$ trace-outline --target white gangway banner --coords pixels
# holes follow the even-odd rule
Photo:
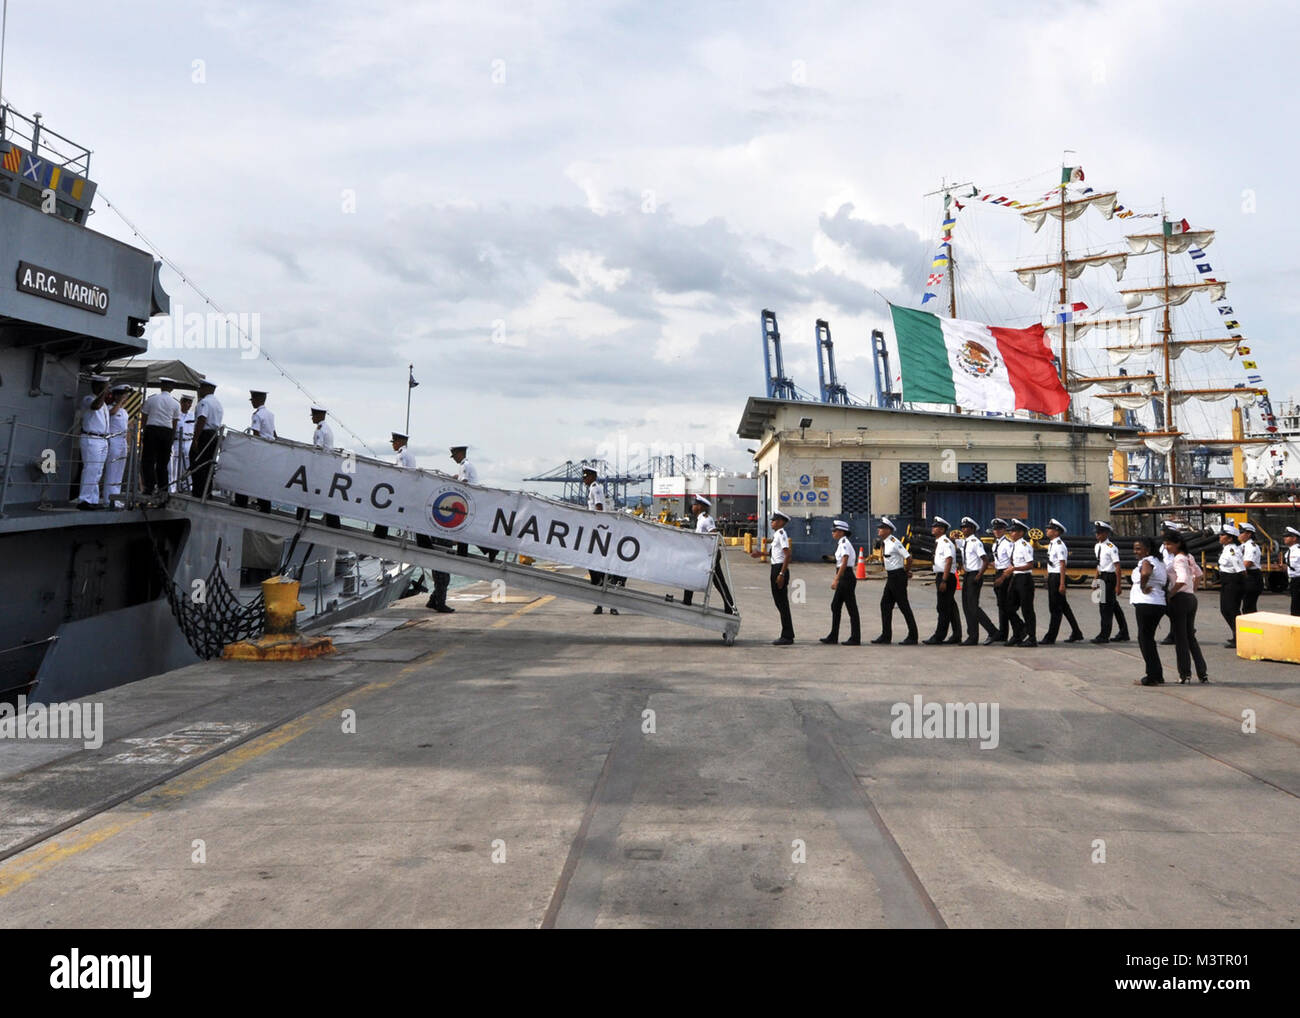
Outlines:
[[[212,485],[216,489],[264,498],[460,543],[513,552],[581,568],[691,590],[703,590],[709,583],[718,537],[667,526],[621,513],[594,511],[528,494],[465,484],[438,472],[406,469],[349,453],[229,431],[224,434]]]

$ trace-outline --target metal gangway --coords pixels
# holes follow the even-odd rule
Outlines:
[[[592,584],[580,566],[568,563],[576,572],[561,572],[549,564],[525,564],[520,561],[522,549],[501,547],[495,561],[476,553],[458,554],[455,546],[422,546],[416,541],[411,518],[389,526],[389,537],[377,537],[367,524],[388,521],[351,519],[364,507],[330,506],[310,496],[303,499],[304,518],[299,520],[293,512],[262,512],[251,505],[245,509],[204,493],[194,495],[172,494],[166,507],[198,521],[225,523],[291,540],[311,540],[320,546],[344,549],[382,559],[489,582],[503,581],[506,590],[519,589],[654,617],[719,633],[727,645],[734,643],[741,621],[738,608],[726,612],[713,588],[712,575],[690,605],[683,603],[681,589],[670,591],[659,581],[636,579],[622,581],[608,571],[600,584]],[[292,505],[278,480],[296,462],[328,464],[334,454],[282,439],[271,442],[231,432],[225,434],[213,486]],[[453,485],[482,497],[492,490],[457,484],[454,478],[431,471],[413,471],[364,457],[352,457],[351,471],[365,475],[366,486],[400,490],[413,479],[442,487]],[[291,457],[271,481],[244,473],[236,485],[226,457],[257,451],[277,457]],[[588,519],[594,525],[602,524],[615,515],[581,509],[536,496],[514,493],[536,505],[549,505]],[[636,526],[656,528],[656,540],[673,542],[679,537],[699,542],[704,536],[637,519]],[[721,551],[722,535],[714,534],[710,559],[734,592]],[[332,528],[310,514],[332,512],[341,517],[340,525]],[[469,547],[491,543],[467,534]],[[655,586],[658,590],[629,586],[628,582]],[[528,555],[528,561],[542,563],[545,558]]]

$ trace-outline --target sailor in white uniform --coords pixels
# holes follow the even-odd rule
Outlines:
[[[963,535],[961,558],[963,572],[962,599],[967,631],[965,645],[973,646],[978,644],[979,627],[983,627],[987,635],[987,643],[995,642],[999,637],[999,632],[979,603],[989,552],[978,536],[978,522],[966,515],[960,524]]]
[[[1239,526],[1240,534],[1239,539],[1244,569],[1242,580],[1242,599],[1241,614],[1249,614],[1258,610],[1258,600],[1263,591],[1264,582],[1262,568],[1262,550],[1256,540],[1256,527],[1248,522],[1244,522]]]
[[[1283,539],[1286,546],[1285,557],[1288,579],[1290,599],[1290,615],[1295,616],[1300,616],[1300,531],[1293,527],[1287,526]]]
[[[611,503],[607,508],[607,497],[604,487],[598,480],[597,470],[590,468],[584,468],[582,472],[582,482],[586,491],[588,509],[601,512],[608,511],[613,508]],[[589,582],[594,586],[601,586],[606,583],[606,573],[598,570],[589,570]],[[592,614],[603,614],[603,606],[598,604]],[[617,608],[611,606],[609,615],[619,615]],[[615,582],[611,576],[610,583]]]
[[[858,646],[861,641],[860,619],[856,597],[855,551],[850,540],[851,528],[847,521],[836,519],[832,526],[832,536],[837,542],[834,556],[836,571],[830,586],[834,592],[831,606],[832,612],[832,626],[829,635],[820,639],[822,643],[838,644],[842,609],[847,607],[850,623],[851,635],[843,644],[847,646]]]
[[[106,461],[109,430],[108,377],[96,374],[91,376],[91,393],[82,398],[78,407],[77,422],[82,469],[77,507],[81,510],[101,510],[100,489]]]
[[[781,621],[781,635],[773,641],[773,645],[784,646],[794,644],[794,632],[789,603],[789,566],[793,556],[791,540],[786,530],[790,517],[780,510],[775,510],[770,523],[772,531],[770,550],[770,569],[769,580],[771,593]]]
[[[204,499],[212,493],[210,483],[212,471],[215,465],[216,448],[221,428],[224,422],[224,409],[215,394],[217,384],[205,379],[200,383],[198,391],[199,397],[195,410],[195,431],[190,453],[193,494]]]
[[[113,387],[110,391],[109,435],[107,447],[107,457],[103,485],[103,504],[109,505],[113,496],[119,495],[127,460],[129,417],[125,404],[127,397],[131,390],[129,385],[122,384]]]
[[[467,458],[467,445],[462,445],[450,446],[450,455],[457,465],[456,477],[458,481],[471,485],[478,485],[479,481],[476,467]],[[479,551],[484,553],[490,561],[495,562],[499,550],[485,548],[477,546]],[[468,545],[464,543],[455,544],[457,554],[462,557],[468,557]],[[611,576],[611,584],[615,582],[615,578]]]
[[[169,479],[169,491],[188,491],[190,487],[189,470],[190,466],[189,455],[194,433],[195,416],[193,411],[194,397],[188,393],[179,397],[180,416],[176,433],[173,439],[168,475]]]
[[[1019,645],[1036,648],[1036,615],[1034,607],[1034,579],[1032,571],[1034,558],[1034,550],[1031,541],[1027,539],[1028,524],[1014,517],[1007,525],[1013,540],[1009,581],[1013,584],[1008,606],[1013,627],[1019,622],[1018,632],[1007,642],[1008,646]]]
[[[1241,546],[1237,541],[1241,531],[1230,522],[1221,528],[1220,535],[1221,550],[1218,562],[1220,586],[1220,612],[1229,628],[1230,637],[1223,645],[1230,648],[1235,647],[1236,619],[1241,612],[1244,565]]]
[[[165,495],[170,489],[169,465],[172,447],[176,439],[181,413],[180,405],[171,393],[177,383],[169,377],[161,377],[157,379],[159,391],[147,397],[143,403],[140,416],[143,423],[140,464],[142,492],[149,495]]]
[[[1097,562],[1097,577],[1102,589],[1102,599],[1099,606],[1101,632],[1091,642],[1101,644],[1112,642],[1111,631],[1113,623],[1118,626],[1118,633],[1113,642],[1128,642],[1130,637],[1125,616],[1118,600],[1119,586],[1122,581],[1119,570],[1120,551],[1111,539],[1112,529],[1107,521],[1094,521],[1096,540],[1093,551]]]
[[[696,523],[695,532],[703,534],[716,534],[718,529],[715,521],[711,514],[712,502],[704,496],[698,495],[693,498],[690,511],[695,515]],[[712,574],[712,583],[722,597],[724,611],[729,614],[735,614],[734,600],[722,569],[722,558],[721,543],[719,543]],[[693,601],[693,591],[687,589],[683,594],[683,604],[690,605]]]
[[[1019,618],[1010,611],[1012,595],[1012,558],[1013,542],[1006,532],[1008,524],[1005,519],[995,517],[991,522],[989,530],[994,537],[991,551],[995,577],[993,586],[998,609],[998,626],[997,635],[986,640],[985,645],[997,642],[1006,643],[1011,632],[1023,641],[1023,632]]]
[[[906,546],[895,535],[896,527],[892,520],[882,516],[877,532],[881,545],[882,560],[886,575],[885,585],[880,604],[882,627],[881,635],[870,642],[874,644],[888,644],[892,642],[892,618],[894,606],[898,607],[908,627],[908,635],[899,645],[916,645],[918,641],[918,630],[910,605],[907,588],[911,570],[911,556]]]
[[[260,390],[250,390],[250,402],[253,408],[249,432],[255,436],[270,441],[277,439],[274,414],[266,404],[267,392]],[[271,502],[260,497],[257,501],[257,507],[260,512],[267,513],[271,512]],[[236,506],[246,507],[248,503],[248,496],[236,493],[232,501]]]
[[[327,410],[313,405],[310,409],[310,414],[314,427],[312,438],[312,444],[314,448],[330,451],[336,451],[335,441],[331,425],[327,421]],[[322,520],[326,526],[338,530],[341,526],[340,517],[335,514],[325,513]],[[307,509],[300,507],[295,511],[296,518],[300,521],[309,517],[309,513]]]
[[[395,454],[393,462],[397,466],[407,469],[418,469],[417,461],[409,448],[409,435],[394,431],[391,435],[391,445]],[[433,547],[433,541],[430,536],[416,533],[415,538],[418,547],[429,548]],[[373,536],[384,540],[388,535],[388,526],[376,523],[373,530]]]
[[[932,645],[961,642],[960,623],[956,616],[955,602],[957,558],[955,545],[947,535],[950,525],[944,518],[935,516],[931,524],[931,533],[935,540],[932,569],[935,577],[937,621],[935,633],[923,642]]]
[[[1050,615],[1049,627],[1042,642],[1045,646],[1055,644],[1062,619],[1069,621],[1072,631],[1066,642],[1081,642],[1084,638],[1069,604],[1066,593],[1068,549],[1063,538],[1068,530],[1058,519],[1052,518],[1046,526],[1046,533],[1049,538],[1047,588]]]

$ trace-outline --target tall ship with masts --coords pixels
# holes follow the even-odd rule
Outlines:
[[[1229,282],[1214,269],[1209,252],[1217,231],[1169,213],[1163,201],[1155,208],[1130,208],[1120,203],[1118,190],[1089,186],[1081,167],[1062,166],[1058,183],[1027,181],[1001,192],[968,183],[942,187],[942,231],[921,303],[923,309],[957,318],[960,293],[963,317],[1023,326],[1041,320],[1063,385],[1072,398],[1063,419],[1128,426],[1113,458],[1112,481],[1165,504],[1217,498],[1210,490],[1256,488],[1278,484],[1287,457],[1261,370],[1228,294]],[[988,253],[1011,248],[1018,253],[1008,262]]]

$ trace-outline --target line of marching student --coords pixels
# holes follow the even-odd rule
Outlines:
[[[1066,526],[1054,518],[1046,524],[1048,629],[1038,640],[1033,569],[1035,553],[1024,520],[993,518],[987,531],[994,538],[988,547],[978,535],[979,522],[964,516],[955,535],[948,520],[935,516],[929,526],[936,543],[932,562],[937,618],[935,633],[921,641],[908,596],[913,561],[890,518],[883,516],[876,530],[886,578],[880,602],[881,632],[871,644],[892,644],[894,610],[899,610],[908,630],[900,645],[978,644],[981,628],[988,635],[982,643],[1032,647],[1056,644],[1063,622],[1070,626],[1069,644],[1086,639],[1068,602]],[[1179,682],[1190,683],[1193,667],[1200,682],[1208,682],[1208,671],[1196,637],[1197,592],[1204,577],[1178,522],[1164,521],[1160,538],[1135,537],[1132,549],[1138,561],[1129,578],[1129,601],[1145,671],[1135,684],[1158,685],[1165,681],[1154,632],[1164,617],[1170,618],[1170,634],[1164,643],[1175,645]],[[1252,523],[1220,527],[1220,611],[1231,633],[1225,647],[1235,647],[1236,616],[1254,612],[1263,586],[1262,556]],[[821,643],[854,646],[862,644],[851,523],[838,518],[833,524],[835,570],[831,582],[831,630]],[[1119,599],[1125,584],[1109,522],[1093,522],[1100,630],[1091,643],[1129,642],[1131,634]],[[795,638],[789,600],[792,543],[786,529],[791,517],[778,510],[771,518],[770,587],[782,628],[773,645],[791,645]],[[1292,615],[1300,615],[1300,530],[1287,526],[1285,538]],[[981,608],[980,597],[992,564],[997,624]],[[848,613],[850,636],[840,640],[841,618]],[[959,579],[963,606],[959,613],[956,598]],[[964,612],[966,637],[961,637]]]

